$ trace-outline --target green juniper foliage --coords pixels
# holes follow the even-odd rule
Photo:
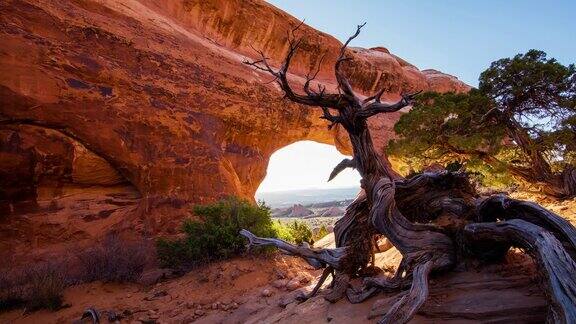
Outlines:
[[[503,174],[504,170],[501,165],[487,165],[483,164],[484,153],[497,156],[503,153],[501,144],[505,135],[504,129],[492,124],[472,130],[475,121],[480,119],[489,108],[489,99],[482,95],[477,90],[473,90],[468,94],[459,94],[449,93],[445,94],[427,93],[421,95],[418,100],[418,104],[407,114],[403,115],[395,126],[395,131],[400,135],[401,139],[391,141],[388,147],[389,154],[393,157],[400,158],[405,166],[400,171],[406,174],[414,173],[434,163],[445,165],[457,163],[465,164],[467,170],[479,172],[490,176],[490,184],[504,186],[509,184],[510,179]]]
[[[297,244],[301,244],[305,242],[310,244],[314,244],[313,236],[312,232],[309,226],[303,222],[293,221],[287,226],[291,234],[293,241]]]
[[[313,237],[314,241],[317,241],[321,239],[330,233],[326,227],[325,225],[322,225],[318,231]]]
[[[159,261],[163,266],[176,268],[181,267],[185,268],[217,260],[229,258],[239,254],[245,249],[246,241],[239,233],[240,229],[246,229],[258,236],[265,237],[280,238],[290,242],[296,242],[311,239],[311,231],[305,226],[308,232],[299,224],[287,226],[271,219],[270,208],[263,203],[256,205],[233,196],[212,204],[194,206],[194,213],[200,220],[185,220],[182,229],[185,238],[173,240],[160,239],[157,243],[157,249]],[[309,237],[304,234],[310,233]]]
[[[446,164],[458,162],[468,171],[473,172],[488,186],[508,186],[514,182],[512,177],[521,179],[528,183],[544,183],[549,187],[557,187],[551,194],[561,196],[562,182],[558,174],[575,163],[576,133],[576,69],[574,65],[564,66],[552,58],[547,58],[544,52],[533,50],[526,53],[493,62],[489,68],[481,74],[479,89],[473,89],[467,94],[448,93],[444,94],[426,93],[419,96],[417,103],[411,111],[401,117],[394,130],[402,137],[391,142],[388,148],[390,156],[403,162],[403,174],[414,173],[433,163]]]

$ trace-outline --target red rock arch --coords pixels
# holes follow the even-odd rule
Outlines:
[[[242,64],[243,56],[252,55],[250,45],[261,48],[277,62],[286,51],[285,36],[288,29],[297,23],[296,19],[264,2],[256,1],[172,1],[161,6],[147,0],[121,5],[115,1],[86,1],[70,3],[16,0],[8,4],[0,4],[0,41],[2,45],[0,91],[0,122],[2,129],[21,122],[56,128],[90,151],[101,157],[141,194],[133,226],[140,233],[155,233],[174,229],[179,220],[190,215],[188,204],[208,202],[230,194],[251,198],[264,176],[268,158],[277,149],[295,141],[307,139],[336,145],[342,151],[347,151],[347,140],[336,129],[328,131],[318,112],[279,99],[278,88],[266,83],[269,79]],[[436,71],[422,71],[382,49],[356,49],[350,50],[351,61],[347,69],[354,87],[365,93],[384,87],[388,90],[388,99],[394,99],[404,90],[465,91],[470,88],[455,78]],[[328,53],[319,78],[331,88],[332,64],[340,44],[335,38],[305,26],[306,48],[294,61],[293,82],[301,82],[306,71],[318,61],[321,53]],[[387,115],[370,122],[374,137],[382,152],[387,139],[392,135],[392,126],[397,115]],[[9,173],[17,163],[16,157],[2,152],[2,170]],[[1,190],[19,190],[18,183],[3,183]],[[101,174],[95,169],[87,172]]]

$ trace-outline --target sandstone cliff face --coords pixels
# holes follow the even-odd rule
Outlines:
[[[0,3],[0,215],[0,228],[5,246],[13,246],[6,237],[40,248],[53,241],[89,238],[110,230],[135,229],[140,233],[153,233],[170,228],[172,223],[188,215],[188,204],[206,202],[230,194],[251,198],[265,174],[269,156],[277,149],[299,140],[312,140],[335,145],[345,153],[349,149],[343,132],[337,129],[328,131],[317,110],[296,105],[282,99],[278,88],[266,83],[270,78],[242,64],[242,59],[255,55],[250,46],[261,49],[279,63],[287,49],[286,32],[298,23],[293,17],[262,1],[253,0],[167,1],[139,0],[81,0],[69,1],[13,0]],[[348,54],[353,58],[346,68],[354,87],[364,95],[386,86],[388,99],[397,99],[400,92],[416,90],[466,91],[470,88],[455,78],[436,71],[421,71],[382,48],[367,49],[351,48]],[[332,87],[333,63],[341,43],[332,37],[304,25],[300,33],[307,38],[293,65],[293,83],[301,83],[303,75],[326,53],[319,80]],[[398,115],[379,116],[371,122],[372,133],[381,151],[392,134],[392,126]],[[35,239],[32,231],[22,228],[36,228],[35,232],[49,233],[44,241]]]

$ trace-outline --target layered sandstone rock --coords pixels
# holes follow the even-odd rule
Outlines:
[[[328,131],[317,110],[299,106],[284,100],[268,76],[257,72],[242,64],[243,58],[255,55],[251,47],[262,49],[275,62],[280,61],[287,49],[287,32],[298,23],[296,19],[264,2],[255,0],[165,1],[141,0],[89,0],[65,1],[16,0],[0,2],[0,115],[1,131],[0,168],[3,176],[0,185],[1,229],[14,228],[17,221],[33,224],[49,222],[38,215],[47,211],[38,206],[48,204],[55,211],[64,210],[49,225],[64,233],[75,223],[74,237],[89,237],[113,228],[135,228],[144,233],[152,233],[169,228],[170,223],[188,215],[187,205],[210,201],[229,194],[252,198],[265,173],[269,157],[275,150],[299,140],[312,140],[335,145],[346,153],[348,149],[346,137],[337,129]],[[383,48],[351,48],[348,53],[352,58],[346,68],[356,90],[367,95],[385,86],[388,100],[397,99],[401,92],[414,90],[467,91],[469,87],[455,78],[436,71],[421,71]],[[325,55],[319,80],[332,88],[333,64],[341,43],[334,38],[304,25],[299,32],[306,39],[293,64],[293,83],[301,83],[304,75]],[[88,225],[74,212],[62,207],[70,197],[63,188],[72,188],[85,204],[76,204],[72,209],[89,215],[110,209],[110,196],[122,192],[132,204],[123,205],[121,217],[115,209],[104,227],[94,220]],[[383,150],[398,114],[374,118],[371,125],[376,144]],[[29,208],[17,208],[24,200]]]

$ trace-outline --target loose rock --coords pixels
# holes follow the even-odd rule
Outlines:
[[[296,279],[291,279],[286,285],[286,289],[290,291],[292,291],[300,287],[301,285],[300,281]]]
[[[270,289],[264,289],[263,291],[262,289],[261,296],[265,297],[269,297],[272,296],[273,293],[272,292]]]
[[[283,288],[288,284],[289,280],[285,279],[278,279],[272,282],[272,286],[279,289]]]

